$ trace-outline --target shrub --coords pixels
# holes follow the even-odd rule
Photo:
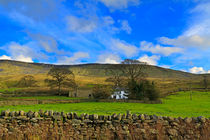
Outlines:
[[[35,76],[29,75],[25,75],[27,76],[22,77],[18,83],[18,87],[33,87],[38,86],[36,84],[37,82],[34,77]]]
[[[129,91],[128,98],[131,99],[136,99],[141,100],[147,98],[150,100],[157,100],[159,97],[159,92],[154,83],[153,81],[152,83],[147,80],[143,80],[139,82],[133,81],[128,82],[128,93]]]
[[[93,98],[98,99],[106,99],[110,97],[113,92],[111,87],[109,86],[95,85],[97,86],[93,87],[92,92]]]
[[[8,88],[18,87],[18,83],[20,82],[17,81],[6,81],[5,84]]]
[[[146,96],[147,98],[148,96],[149,100],[157,100],[158,99],[160,95],[159,91],[156,87],[153,81],[151,84],[148,80],[147,82],[145,90]]]

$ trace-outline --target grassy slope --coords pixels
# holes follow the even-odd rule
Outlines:
[[[199,87],[199,83],[202,79],[202,76],[179,71],[172,70],[154,66],[148,66],[147,71],[149,77],[148,79],[155,81],[163,94],[169,93],[167,92],[176,90],[180,88],[188,88],[189,86],[189,82],[192,83],[193,81],[192,87]],[[4,83],[6,82],[10,82],[17,81],[23,76],[27,74],[29,74],[34,75],[40,87],[41,88],[46,86],[44,82],[44,79],[48,76],[46,75],[50,68],[54,66],[54,65],[34,63],[28,63],[13,61],[0,60],[0,88],[4,88],[5,87]],[[76,76],[76,80],[79,85],[80,88],[85,89],[89,89],[95,84],[110,84],[104,81],[107,77],[105,69],[110,68],[111,64],[86,64],[82,65],[71,65],[61,66],[70,68],[74,72]],[[85,96],[89,94],[89,91],[88,93],[84,93]],[[83,93],[81,93],[82,95],[83,97]]]
[[[175,95],[171,95],[166,98],[163,99],[163,104],[153,104],[131,103],[114,103],[92,102],[81,103],[67,104],[52,104],[34,105],[30,105],[22,106],[24,105],[14,106],[5,106],[0,108],[0,110],[4,110],[8,109],[13,110],[19,110],[30,111],[28,110],[38,111],[39,109],[46,110],[51,110],[69,112],[87,113],[92,114],[92,113],[101,114],[125,113],[128,109],[129,110],[133,113],[137,113],[138,114],[142,113],[149,114],[154,114],[164,116],[184,117],[201,116],[210,117],[210,92],[193,92],[192,96],[192,100],[190,100],[189,92],[179,92],[179,93]]]
[[[4,60],[0,60],[0,75],[3,76],[7,76],[11,75],[11,76],[15,75],[32,74],[46,74],[50,68],[54,66],[58,66],[59,65],[54,65],[35,63],[27,63],[14,61]],[[66,65],[61,67],[67,67],[73,70],[76,75],[83,76],[89,76],[100,77],[107,76],[105,70],[105,69],[110,68],[111,64],[85,64],[81,65]],[[155,66],[148,66],[147,70],[146,70],[149,76],[149,77],[158,78],[180,78],[184,79],[189,78],[193,78],[200,77],[197,75],[188,73],[174,70],[168,69],[163,68]]]

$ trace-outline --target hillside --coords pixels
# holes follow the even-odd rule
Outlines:
[[[28,74],[33,75],[38,82],[39,88],[46,88],[44,81],[47,76],[47,72],[49,71],[51,67],[66,67],[72,70],[76,77],[76,81],[78,84],[81,92],[80,95],[85,96],[89,94],[93,85],[98,84],[110,84],[105,81],[108,76],[105,69],[110,69],[113,64],[91,64],[69,65],[57,65],[37,63],[28,63],[15,61],[5,60],[0,60],[0,88],[8,88],[13,87],[14,83],[18,81],[23,76]],[[183,89],[188,89],[189,87],[196,88],[202,88],[201,82],[203,78],[203,75],[195,74],[169,69],[164,68],[156,66],[152,66],[148,65],[146,71],[148,75],[148,79],[154,81],[159,88],[162,94],[165,95],[178,90]],[[38,91],[37,87],[34,91]]]
[[[90,64],[70,65],[54,65],[50,64],[34,63],[30,63],[14,61],[6,60],[0,60],[0,75],[13,75],[32,74],[46,74],[49,70],[50,68],[54,66],[59,67],[67,67],[74,71],[74,72],[76,75],[85,76],[95,76],[100,77],[107,76],[105,70],[105,69],[110,68],[111,65],[114,65],[112,64],[94,64],[96,63]],[[164,68],[156,66],[150,66],[152,65],[148,66],[146,67],[148,67],[146,72],[147,72],[149,77],[152,78],[177,78],[181,79],[190,78],[196,78],[201,76],[202,75],[193,74],[185,72],[169,69]]]

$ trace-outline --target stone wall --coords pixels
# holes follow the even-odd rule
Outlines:
[[[15,139],[16,140],[20,139],[47,140],[53,140],[82,139],[87,140],[91,139],[114,140],[129,140],[133,139],[138,140],[151,140],[156,139],[160,140],[177,139],[181,140],[188,139],[196,139],[208,140],[210,137],[210,119],[202,117],[184,118],[163,117],[154,115],[150,115],[140,114],[142,115],[131,114],[129,111],[125,114],[115,114],[106,116],[93,114],[94,115],[83,114],[79,115],[76,113],[68,113],[48,111],[42,111],[36,112],[28,111],[30,112],[18,111],[10,111],[2,111],[0,117],[0,139],[9,140]]]

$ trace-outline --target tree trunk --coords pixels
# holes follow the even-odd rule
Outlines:
[[[58,87],[58,93],[60,97],[61,94],[61,84],[59,82]]]

